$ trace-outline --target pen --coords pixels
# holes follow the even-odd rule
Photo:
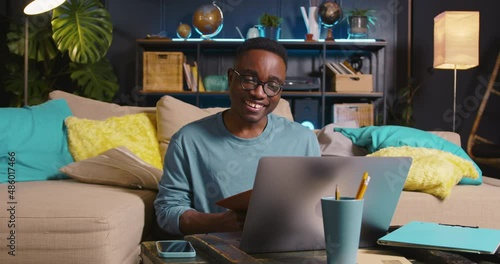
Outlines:
[[[338,185],[337,184],[335,194],[335,198],[336,200],[340,200],[340,193]]]
[[[364,195],[365,192],[368,184],[370,180],[370,177],[366,171],[363,175],[362,179],[359,186],[357,194],[355,199],[363,199]]]

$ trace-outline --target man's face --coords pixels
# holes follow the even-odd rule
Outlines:
[[[262,85],[259,85],[256,89],[247,91],[242,88],[240,84],[240,76],[230,69],[228,73],[229,85],[229,90],[231,102],[231,108],[244,120],[251,123],[256,123],[262,120],[266,120],[265,117],[274,110],[277,106],[281,97],[281,92],[271,98],[267,96]],[[243,76],[252,76],[263,82],[274,81],[280,84],[284,82],[286,75],[286,67],[282,58],[271,52],[263,50],[249,50],[235,63],[235,70]]]

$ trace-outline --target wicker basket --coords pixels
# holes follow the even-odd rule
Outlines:
[[[349,121],[353,120],[357,121],[360,127],[365,126],[370,126],[374,124],[374,109],[373,104],[363,103],[348,103],[344,104],[335,104],[333,110],[333,123]]]
[[[185,55],[181,52],[143,52],[143,90],[146,91],[166,92],[179,91],[183,91],[183,64],[185,61]]]

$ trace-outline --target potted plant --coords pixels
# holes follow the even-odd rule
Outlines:
[[[355,8],[346,12],[346,16],[343,18],[347,18],[348,22],[349,28],[348,27],[349,38],[366,38],[368,34],[368,30],[370,26],[374,26],[377,19],[375,15],[376,10],[370,9],[365,9]]]
[[[270,14],[266,13],[263,13],[258,19],[260,35],[261,37],[265,37],[277,40],[278,38],[279,40],[280,32],[281,28],[282,18],[275,15]]]
[[[98,0],[68,0],[53,11],[52,16],[48,13],[30,17],[28,37],[29,45],[28,53],[29,63],[29,105],[43,103],[52,90],[63,90],[87,97],[103,101],[111,101],[119,87],[116,76],[111,64],[104,56],[111,44],[113,27],[109,13]],[[8,57],[4,66],[5,72],[3,82],[6,91],[12,95],[9,105],[16,106],[22,105],[23,91],[23,64],[25,35],[23,23],[12,21],[7,35]]]

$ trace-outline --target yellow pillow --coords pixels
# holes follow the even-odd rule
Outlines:
[[[68,131],[68,136],[69,150],[75,161],[79,161],[94,157],[106,151],[120,146],[124,146],[141,159],[155,167],[161,169],[163,168],[160,155],[159,146],[156,134],[156,129],[151,119],[144,113],[135,114],[118,117],[112,117],[105,120],[93,120],[74,117],[68,117],[65,121]]]
[[[413,159],[409,172],[409,174],[404,186],[404,190],[413,191],[419,191],[431,194],[441,199],[446,198],[450,194],[452,187],[456,185],[463,177],[478,178],[478,173],[472,162],[463,158],[445,151],[430,148],[402,146],[400,147],[387,147],[366,156],[393,157],[412,157]]]

